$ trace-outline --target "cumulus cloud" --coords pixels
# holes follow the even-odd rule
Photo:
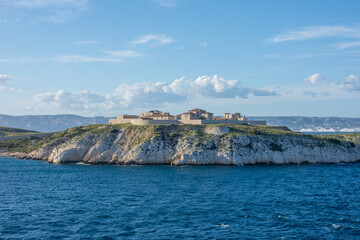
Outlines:
[[[316,74],[310,75],[306,78],[304,79],[304,83],[305,82],[312,85],[320,85],[324,79],[324,78],[321,74],[317,73]]]
[[[219,98],[247,98],[249,94],[253,94],[255,96],[272,96],[277,95],[274,89],[272,88],[253,89],[248,87],[242,86],[238,80],[227,80],[217,75],[211,76],[204,75],[199,77],[194,81],[190,82],[190,94],[202,97]]]
[[[151,83],[140,82],[133,84],[123,84],[117,87],[112,93],[106,94],[93,93],[88,91],[74,92],[67,92],[63,90],[60,90],[56,92],[49,92],[36,95],[35,99],[38,103],[49,104],[65,109],[80,110],[90,110],[103,109],[110,110],[123,109],[133,107],[141,107],[160,106],[166,103],[178,102],[185,101],[187,97],[186,91],[181,91],[181,85],[184,79],[178,79],[170,83],[161,82]]]
[[[11,77],[8,75],[4,74],[0,74],[0,83],[4,84],[5,83],[9,83],[13,81],[12,77]]]
[[[180,102],[185,101],[188,97],[187,92],[181,90],[182,79],[178,79],[170,83],[162,82],[151,83],[141,82],[129,85],[130,84],[123,84],[116,88],[114,92],[107,97],[111,100],[113,106],[117,104],[121,107],[129,107],[152,106],[160,106],[165,103],[169,103]]]
[[[244,87],[241,86],[238,80],[227,80],[217,75],[212,76],[205,76],[207,75],[199,77],[194,81],[190,83],[191,92],[195,95],[205,97],[229,98],[239,97],[246,98],[251,91],[250,88]]]
[[[217,75],[210,76],[204,75],[194,79],[187,79],[183,77],[170,82],[139,82],[131,84],[121,84],[112,91],[107,93],[99,93],[87,91],[75,92],[68,92],[63,90],[52,92],[42,93],[32,97],[29,106],[34,107],[34,111],[49,111],[88,114],[94,115],[101,114],[113,114],[119,112],[130,111],[134,112],[141,109],[158,108],[174,108],[189,105],[210,106],[214,104],[261,104],[270,102],[299,101],[307,101],[333,99],[351,99],[358,98],[360,93],[360,78],[355,75],[350,75],[340,82],[328,81],[319,85],[314,84],[307,85],[303,84],[293,85],[272,86],[263,88],[253,88],[241,85],[238,80],[229,80]],[[3,90],[0,85],[0,90]]]
[[[100,94],[94,93],[88,91],[76,92],[65,92],[64,90],[60,90],[56,92],[50,92],[39,94],[35,96],[35,100],[40,103],[47,104],[51,104],[65,109],[82,110],[95,110],[99,108],[106,108],[106,97]]]
[[[55,92],[49,92],[36,95],[35,98],[36,102],[46,106],[52,105],[58,107],[68,110],[72,110],[95,111],[100,109],[104,110],[118,110],[132,108],[159,107],[169,103],[182,103],[190,101],[194,99],[203,98],[208,98],[212,99],[221,98],[247,98],[250,93],[254,96],[271,96],[276,95],[275,91],[271,88],[257,89],[253,89],[241,86],[238,80],[227,80],[217,75],[211,76],[201,76],[194,80],[187,80],[183,77],[170,82],[157,82],[153,83],[145,82],[140,82],[132,84],[122,84],[116,88],[113,92],[105,94],[94,93],[89,91],[75,92],[67,92],[63,90]]]
[[[295,31],[291,31],[284,33],[276,35],[275,37],[270,40],[273,42],[279,42],[292,41],[305,40],[317,38],[330,37],[335,37],[360,38],[360,27],[358,26],[352,27],[348,27],[339,25],[337,26],[315,26],[305,27]]]
[[[358,76],[354,75],[349,75],[349,76],[344,78],[344,80],[339,83],[339,86],[341,90],[352,91],[360,91],[360,78]]]
[[[137,39],[133,41],[132,42],[133,45],[142,44],[146,44],[150,42],[153,42],[157,44],[163,45],[168,44],[174,42],[174,39],[165,35],[159,35],[147,34],[149,35],[145,35],[141,36]]]

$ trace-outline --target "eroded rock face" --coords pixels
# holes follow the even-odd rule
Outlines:
[[[205,128],[205,132],[209,134],[213,134],[216,135],[221,136],[228,133],[229,132],[229,128],[225,126],[216,126],[212,127],[207,127]]]
[[[99,132],[71,138],[61,138],[31,153],[14,155],[16,157],[42,159],[52,163],[63,163],[80,162],[96,164],[163,164],[182,165],[186,164],[193,165],[216,164],[231,165],[254,164],[322,163],[355,162],[360,160],[360,146],[353,143],[342,141],[333,142],[309,136],[291,134],[275,135],[244,135],[232,133],[227,126],[203,127],[200,133],[175,134],[170,129],[154,135],[153,133],[142,128],[125,128],[112,133],[106,133]]]

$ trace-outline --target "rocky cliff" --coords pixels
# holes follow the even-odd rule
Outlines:
[[[93,125],[69,129],[43,138],[30,138],[23,140],[4,141],[0,143],[0,148],[7,150],[6,155],[16,157],[46,160],[51,163],[67,163],[80,162],[94,164],[163,164],[182,165],[186,164],[195,165],[216,164],[231,165],[254,164],[323,163],[352,162],[360,161],[360,134],[351,134],[316,136],[292,132],[285,128],[265,126],[221,125],[215,125],[154,125],[142,126],[120,125]]]

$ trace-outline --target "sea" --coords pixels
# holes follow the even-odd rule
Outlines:
[[[35,160],[23,160],[5,157],[0,157],[0,239],[360,239],[360,163],[347,164],[270,165],[264,166],[137,166],[83,165],[75,164],[57,165]]]

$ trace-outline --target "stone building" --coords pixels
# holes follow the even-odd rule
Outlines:
[[[158,110],[150,110],[152,111],[141,113],[140,114],[140,118],[146,119],[161,120],[175,120],[175,116],[169,115],[171,114],[167,112],[163,112]]]
[[[130,115],[127,114],[123,115],[118,115],[116,119],[109,119],[109,124],[118,124],[131,123],[132,120],[139,119],[139,116],[135,115]]]
[[[236,124],[259,125],[266,125],[266,121],[250,121],[244,116],[239,113],[225,113],[223,118],[221,117],[214,117],[212,113],[206,111],[198,108],[193,109],[188,111],[188,112],[177,115],[177,121],[170,113],[157,110],[152,110],[148,112],[144,112],[139,115],[141,116],[133,115],[118,115],[116,119],[110,119],[108,124],[119,124],[130,123],[134,125],[140,125],[163,124],[216,124],[223,123]]]
[[[160,124],[178,124],[181,122],[176,121],[174,116],[167,112],[163,112],[158,110],[152,110],[148,112],[141,113],[140,116],[136,115],[118,115],[116,119],[109,119],[109,124],[121,124],[130,123],[136,125]]]
[[[224,119],[229,120],[236,120],[243,121],[245,120],[246,122],[247,118],[245,116],[241,116],[241,114],[239,113],[235,113],[233,114],[229,113],[225,113],[224,115]]]
[[[207,112],[204,110],[197,108],[195,109],[189,110],[188,112],[177,115],[177,120],[199,120],[212,120],[213,118],[213,113]]]

